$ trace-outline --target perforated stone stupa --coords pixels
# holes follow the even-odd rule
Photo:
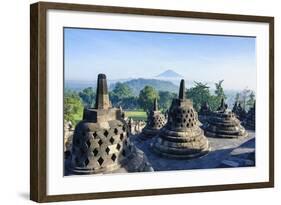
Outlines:
[[[165,116],[158,110],[158,106],[157,99],[154,100],[153,109],[150,110],[147,120],[147,124],[146,125],[142,131],[141,135],[140,133],[140,138],[143,139],[148,139],[153,137],[157,135],[158,134],[160,129],[165,125],[166,121]]]
[[[69,174],[85,174],[115,172],[121,169],[125,172],[142,171],[152,171],[142,151],[138,150],[130,141],[128,137],[128,128],[122,116],[123,114],[121,109],[112,107],[109,98],[106,77],[104,74],[99,74],[98,77],[95,108],[84,108],[83,120],[78,123],[74,132],[71,154],[71,162],[65,164],[70,164],[69,170]]]
[[[232,111],[240,121],[243,121],[244,120],[246,116],[246,113],[245,108],[244,110],[239,102],[235,102],[234,106],[233,107]]]
[[[255,103],[254,106],[251,108],[250,109],[247,114],[243,124],[244,124],[245,127],[251,130],[255,130],[255,118],[256,120],[255,111]]]
[[[212,113],[209,118],[208,121],[207,128],[206,126],[205,132],[206,136],[212,137],[225,138],[231,138],[246,137],[248,134],[245,130],[243,126],[241,126],[240,120],[236,118],[235,114],[231,111],[232,110],[227,109],[227,103],[226,105],[223,98],[222,98],[220,106],[217,111],[213,112]]]
[[[211,113],[211,110],[208,103],[206,102],[204,102],[201,106],[201,107],[198,114],[199,114],[199,120],[203,125],[203,129],[206,126],[208,119]]]
[[[161,155],[166,157],[177,158],[192,158],[201,156],[205,154],[209,151],[209,146],[208,139],[204,136],[204,132],[199,126],[198,115],[194,109],[191,101],[185,97],[185,84],[184,80],[181,80],[179,94],[178,98],[173,99],[171,106],[168,113],[168,121],[166,125],[161,129],[159,134],[155,137],[152,143],[152,149],[157,153]]]

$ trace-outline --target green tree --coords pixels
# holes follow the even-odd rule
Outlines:
[[[94,106],[95,98],[96,95],[95,92],[92,87],[90,87],[83,89],[80,93],[79,91],[79,95],[82,100],[85,107],[92,107]]]
[[[159,91],[159,109],[163,110],[164,112],[168,109],[169,109],[170,106],[173,99],[174,97],[175,99],[177,95],[174,93],[167,91]]]
[[[241,95],[241,103],[242,109],[243,107],[246,111],[247,107],[247,100],[251,91],[252,90],[246,89],[245,89],[241,92],[240,97]]]
[[[128,109],[129,107],[133,107],[131,105],[135,104],[135,98],[134,98],[132,89],[126,84],[124,83],[117,82],[113,90],[109,93],[110,95],[110,99],[111,101],[113,106],[121,106],[125,109]],[[130,105],[130,101],[131,99],[131,103]]]
[[[227,98],[224,92],[224,90],[222,86],[222,84],[224,80],[221,80],[217,83],[215,83],[215,96],[213,100],[214,100],[213,104],[214,103],[213,107],[214,105],[215,109],[219,107],[220,103],[222,98],[226,99]]]
[[[83,104],[79,96],[76,92],[67,90],[64,95],[64,120],[69,121],[75,126],[78,121],[82,119],[83,111]]]
[[[121,107],[127,110],[135,110],[139,109],[139,106],[138,97],[134,96],[130,97],[128,97],[123,99],[120,104],[120,106],[123,106]]]
[[[220,98],[221,99],[222,98],[226,98],[225,93],[224,95],[224,90],[222,86],[222,84],[224,80],[221,80],[217,83],[215,83],[216,90],[215,91],[216,96]]]
[[[213,106],[213,99],[210,93],[209,88],[207,85],[200,82],[195,82],[195,86],[187,90],[186,96],[192,100],[194,108],[198,111],[199,111],[201,106],[204,102],[208,102],[212,110]]]
[[[117,82],[112,92],[121,99],[129,97],[132,97],[133,96],[133,92],[132,90],[127,84],[123,83]]]
[[[240,100],[240,93],[236,93],[235,98],[235,102],[239,102]]]
[[[247,109],[251,108],[251,106],[252,108],[255,102],[255,96],[254,91],[252,91],[250,92],[246,105],[247,103]]]
[[[205,102],[208,102],[210,97],[209,87],[204,84],[199,82],[195,82],[195,86],[187,90],[187,92],[186,96],[192,100],[194,108],[198,111],[200,110],[200,106]]]
[[[140,91],[139,96],[139,103],[140,107],[144,109],[145,111],[149,111],[152,108],[153,104],[155,98],[159,99],[159,96],[157,91],[153,87],[149,86],[146,86]]]

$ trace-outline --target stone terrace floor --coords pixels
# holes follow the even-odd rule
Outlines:
[[[211,148],[210,152],[206,155],[199,158],[186,160],[182,159],[172,159],[161,157],[153,152],[150,145],[151,143],[151,139],[144,141],[138,138],[138,136],[132,136],[131,139],[138,148],[144,152],[150,163],[155,171],[178,170],[197,169],[215,168],[224,167],[222,168],[231,167],[236,167],[255,166],[255,132],[248,130],[249,135],[245,138],[232,139],[216,138],[208,138]]]

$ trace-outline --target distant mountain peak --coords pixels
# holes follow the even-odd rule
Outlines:
[[[169,69],[165,71],[156,76],[157,77],[174,78],[178,78],[183,77],[183,76],[174,71],[170,69]]]

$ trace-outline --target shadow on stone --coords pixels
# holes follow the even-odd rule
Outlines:
[[[152,139],[144,141],[138,139],[138,136],[133,136],[132,139],[137,147],[145,153],[149,162],[155,171],[164,171],[181,170],[204,169],[221,168],[240,167],[255,166],[255,142],[254,135],[255,134],[251,133],[248,138],[234,139],[227,139],[209,138],[212,148],[208,154],[198,158],[190,159],[174,159],[170,158],[162,157],[154,153],[151,148]]]

